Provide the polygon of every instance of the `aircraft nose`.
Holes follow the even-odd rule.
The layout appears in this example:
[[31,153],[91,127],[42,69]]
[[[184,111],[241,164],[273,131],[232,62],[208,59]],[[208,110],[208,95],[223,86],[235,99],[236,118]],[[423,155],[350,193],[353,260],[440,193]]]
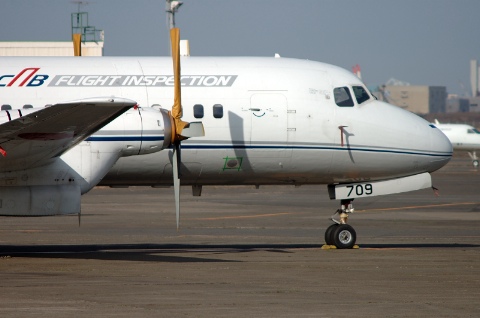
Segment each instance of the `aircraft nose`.
[[439,169],[445,165],[449,162],[453,153],[453,149],[452,145],[450,141],[441,130],[437,128],[433,123],[428,126],[431,128],[430,133],[430,150],[432,154],[432,159],[429,165],[429,173]]
[[435,171],[446,165],[450,160],[452,156],[452,146],[449,140],[440,129],[419,116],[408,111],[387,103],[376,101],[376,103],[372,103],[372,112],[368,113],[369,118],[374,118],[366,120],[375,120],[376,113],[381,112],[382,118],[389,118],[384,122],[380,122],[377,127],[379,129],[372,130],[371,138],[376,138],[377,145],[385,145],[385,141],[389,140],[389,148],[402,155],[401,160],[397,161],[391,170],[398,174],[412,174]]

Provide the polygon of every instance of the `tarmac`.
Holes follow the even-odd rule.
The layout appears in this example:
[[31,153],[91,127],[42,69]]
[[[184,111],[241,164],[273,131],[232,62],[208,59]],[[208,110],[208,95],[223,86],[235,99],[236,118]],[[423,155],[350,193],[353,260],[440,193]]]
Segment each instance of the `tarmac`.
[[40,217],[30,218],[0,217],[0,317],[479,317],[480,263],[480,171],[473,168],[467,155],[458,155],[445,167],[433,174],[434,186],[439,189],[439,197],[430,189],[406,193],[354,200],[355,212],[348,221],[356,229],[358,250],[322,250],[325,229],[332,223],[328,219],[338,207],[338,201],[328,200],[327,186],[262,186],[258,189],[243,186],[204,187],[202,197],[193,197],[188,186],[182,189],[182,210],[180,229],[176,229],[173,189],[140,187],[117,189],[99,187],[82,197],[82,219],[76,216]]

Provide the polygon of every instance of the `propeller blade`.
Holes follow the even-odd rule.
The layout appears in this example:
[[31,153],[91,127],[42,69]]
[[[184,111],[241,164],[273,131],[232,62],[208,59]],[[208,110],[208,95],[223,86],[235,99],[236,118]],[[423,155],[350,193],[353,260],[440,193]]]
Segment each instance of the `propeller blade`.
[[179,45],[180,39],[180,32],[178,28],[173,28],[170,30],[170,34],[172,53],[174,81],[174,103],[172,107],[171,115],[174,123],[173,128],[174,130],[172,134],[173,150],[172,164],[173,166],[173,178],[176,212],[176,218],[177,230],[179,229],[180,211],[180,173],[181,153],[180,142],[181,138],[180,133],[188,123],[181,121],[182,114],[181,97],[180,68],[180,49]]
[[175,198],[176,216],[177,232],[179,228],[180,210],[180,173],[181,153],[180,142],[177,142],[174,144],[172,161],[173,167],[173,176],[174,190]]
[[174,102],[172,109],[169,113],[172,125],[172,133],[171,142],[173,146],[172,169],[173,167],[173,180],[175,197],[177,230],[179,229],[180,209],[180,179],[181,175],[180,171],[181,159],[181,140],[193,137],[205,136],[203,124],[199,122],[188,123],[181,120],[183,113],[181,102],[181,92],[180,43],[180,32],[178,28],[171,28],[170,33],[173,65],[174,81]]
[[180,30],[177,28],[171,28],[170,31],[171,46],[172,52],[174,79],[174,103],[172,107],[172,115],[175,120],[180,120],[183,114],[182,111],[181,100],[181,96],[180,73],[181,72],[180,65],[180,49],[179,45],[180,37]]
[[179,139],[182,131],[184,127],[188,125],[188,123],[181,120],[183,113],[181,102],[181,84],[180,80],[181,76],[180,57],[180,30],[177,28],[171,28],[170,31],[170,35],[172,52],[174,83],[174,103],[172,107],[171,115],[173,119],[174,123],[174,134],[172,134],[172,143]]

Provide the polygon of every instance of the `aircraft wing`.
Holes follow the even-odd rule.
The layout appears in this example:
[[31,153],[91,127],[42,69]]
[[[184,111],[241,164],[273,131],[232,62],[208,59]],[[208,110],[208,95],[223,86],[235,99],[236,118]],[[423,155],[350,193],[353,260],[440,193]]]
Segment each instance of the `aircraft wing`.
[[[12,110],[5,112],[9,121],[0,124],[0,171],[12,171],[44,165],[52,158],[57,157],[83,140],[125,112],[130,108],[136,105],[136,101],[120,98],[110,97],[108,98],[92,98],[56,104],[27,114],[21,114],[29,110]],[[10,120],[14,115],[19,118]]]

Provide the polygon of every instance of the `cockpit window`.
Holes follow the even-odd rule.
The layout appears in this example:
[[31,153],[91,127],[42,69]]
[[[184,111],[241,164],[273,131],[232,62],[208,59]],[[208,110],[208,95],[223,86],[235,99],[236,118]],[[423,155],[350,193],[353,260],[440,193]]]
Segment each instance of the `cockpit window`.
[[334,88],[334,94],[335,102],[338,106],[343,107],[350,107],[354,106],[354,103],[349,90],[348,87],[336,87],[338,88]]
[[370,97],[367,91],[361,86],[353,86],[353,91],[358,104],[361,104],[366,101],[370,99]]
[[480,134],[480,130],[479,132],[478,130],[474,128],[472,129],[468,129],[467,132],[469,134]]

